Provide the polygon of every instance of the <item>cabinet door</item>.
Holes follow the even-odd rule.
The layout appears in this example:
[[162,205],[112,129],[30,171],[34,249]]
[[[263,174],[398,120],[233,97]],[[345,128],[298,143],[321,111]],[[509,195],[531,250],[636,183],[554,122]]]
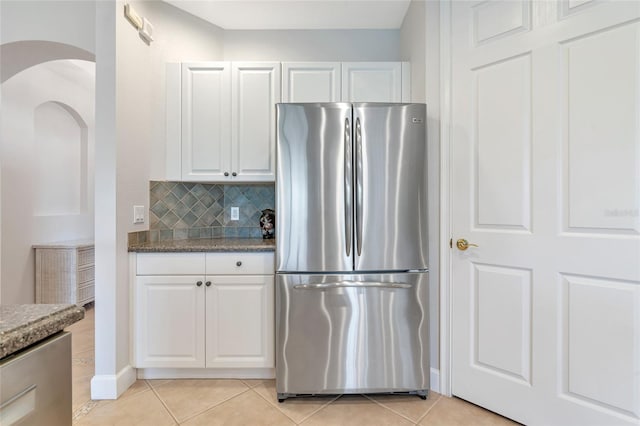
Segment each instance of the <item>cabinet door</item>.
[[197,281],[204,282],[204,276],[137,276],[136,281],[134,308],[134,354],[135,366],[139,368],[148,367],[205,367],[205,347],[204,343],[205,333],[205,308],[204,285],[197,286]]
[[226,174],[231,174],[230,153],[230,145],[231,133],[229,124],[231,115],[230,107],[231,103],[230,64],[226,62],[206,62],[202,63],[182,63],[182,176],[183,180],[198,181],[224,180]]
[[265,276],[208,276],[212,284],[206,291],[207,308],[206,317],[207,336],[206,367],[263,367],[270,368],[274,367],[274,298],[273,275]]
[[290,62],[288,63],[283,63],[283,81],[282,102],[292,102],[296,103],[313,102],[339,102],[341,98],[340,96],[341,86],[341,62]]
[[402,102],[402,64],[399,62],[353,62],[353,63],[342,63],[342,102]]
[[272,62],[255,63],[243,62],[233,62],[232,67],[232,120],[231,124],[232,132],[232,181],[275,181],[275,104],[280,102],[280,81],[281,70],[280,63]]

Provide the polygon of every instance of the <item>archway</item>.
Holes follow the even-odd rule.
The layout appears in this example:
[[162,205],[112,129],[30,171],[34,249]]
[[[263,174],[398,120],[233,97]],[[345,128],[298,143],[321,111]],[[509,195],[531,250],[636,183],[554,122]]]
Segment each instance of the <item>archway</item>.
[[[10,43],[0,46],[2,83],[2,118],[0,122],[1,145],[0,166],[0,261],[1,281],[0,302],[5,303],[31,303],[35,300],[33,255],[32,244],[70,239],[92,238],[94,226],[93,191],[95,80],[94,55],[76,47],[52,42],[26,41]],[[67,58],[48,59],[60,55],[71,56]],[[91,61],[75,59],[88,57]]]

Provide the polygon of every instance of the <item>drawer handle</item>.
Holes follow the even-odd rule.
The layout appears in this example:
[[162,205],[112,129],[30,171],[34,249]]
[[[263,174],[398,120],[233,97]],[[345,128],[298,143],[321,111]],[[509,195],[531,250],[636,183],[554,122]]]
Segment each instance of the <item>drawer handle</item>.
[[208,287],[210,287],[212,283],[210,282],[212,281],[208,281],[204,284]]
[[201,281],[197,281],[196,285],[199,287],[202,286],[203,282]]
[[236,264],[237,267],[239,267],[243,264],[242,263],[241,261],[237,261]]

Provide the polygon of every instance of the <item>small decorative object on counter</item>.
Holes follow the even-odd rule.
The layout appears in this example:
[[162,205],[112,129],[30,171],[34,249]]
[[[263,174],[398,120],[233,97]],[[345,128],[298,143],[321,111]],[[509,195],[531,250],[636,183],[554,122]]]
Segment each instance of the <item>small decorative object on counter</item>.
[[275,228],[275,211],[272,209],[263,209],[260,218],[260,226],[262,231],[263,239],[270,239],[274,238]]

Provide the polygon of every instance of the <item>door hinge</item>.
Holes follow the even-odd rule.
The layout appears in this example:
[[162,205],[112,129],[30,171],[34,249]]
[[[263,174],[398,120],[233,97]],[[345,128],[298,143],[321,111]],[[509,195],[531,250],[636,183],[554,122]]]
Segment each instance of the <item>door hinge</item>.
[[450,245],[449,243],[451,249],[452,247],[452,237],[450,240]]

